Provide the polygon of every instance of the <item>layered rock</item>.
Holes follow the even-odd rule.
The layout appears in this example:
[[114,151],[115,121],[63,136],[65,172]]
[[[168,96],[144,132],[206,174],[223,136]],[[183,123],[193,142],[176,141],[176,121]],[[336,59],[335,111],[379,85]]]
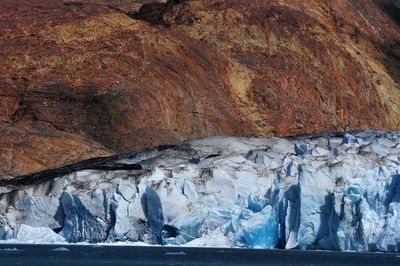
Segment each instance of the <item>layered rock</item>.
[[400,35],[398,11],[390,0],[342,1],[291,0],[277,1],[236,1],[231,0],[165,1],[130,0],[56,1],[45,0],[23,1],[4,0],[0,8],[0,98],[0,175],[4,178],[26,174],[75,162],[86,159],[213,135],[258,136],[282,136],[308,132],[335,131],[371,128],[389,130],[399,130],[399,45]]
[[124,241],[174,245],[273,248],[287,248],[369,251],[399,251],[400,234],[398,228],[400,217],[400,133],[360,132],[352,135],[348,134],[315,135],[289,139],[277,138],[258,139],[254,138],[205,138],[173,146],[113,157],[83,162],[79,164],[1,182],[0,207],[0,236],[3,240],[16,239],[22,242],[85,242],[96,243]]

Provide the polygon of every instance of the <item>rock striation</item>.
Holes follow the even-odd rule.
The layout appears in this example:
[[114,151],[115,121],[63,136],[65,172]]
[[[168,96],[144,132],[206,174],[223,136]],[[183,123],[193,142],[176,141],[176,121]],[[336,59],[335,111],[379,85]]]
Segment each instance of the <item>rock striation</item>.
[[250,6],[247,0],[179,0],[162,1],[140,0],[86,0],[76,1],[30,0],[3,0],[0,11],[0,177],[5,179],[58,167],[87,159],[143,149],[213,135],[250,136],[285,136],[312,132],[343,131],[365,129],[400,130],[399,105],[400,33],[397,1],[385,0],[346,1],[292,0],[253,1]]
[[164,245],[249,247],[256,248],[314,249],[364,251],[400,251],[400,232],[398,228],[400,217],[400,133],[390,132],[363,131],[350,134],[336,134],[314,135],[292,138],[254,138],[212,137],[190,141],[174,146],[165,146],[141,152],[87,161],[57,169],[1,181],[0,202],[0,238],[6,241],[35,242],[81,242],[98,243],[122,241]]

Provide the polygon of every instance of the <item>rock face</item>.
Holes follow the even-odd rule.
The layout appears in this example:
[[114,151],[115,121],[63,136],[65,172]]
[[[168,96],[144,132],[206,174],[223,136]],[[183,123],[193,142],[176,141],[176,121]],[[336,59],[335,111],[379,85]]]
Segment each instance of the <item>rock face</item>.
[[80,164],[0,182],[0,238],[4,240],[16,239],[22,242],[91,242],[138,241],[153,244],[164,244],[194,246],[214,246],[272,248],[287,248],[369,251],[399,251],[400,235],[398,228],[400,220],[400,133],[368,132],[354,134],[318,135],[288,139],[280,138],[232,138],[212,137],[188,142],[178,145],[94,161],[87,161]]
[[250,6],[246,0],[141,1],[125,0],[101,1],[3,0],[0,9],[0,177],[15,176],[56,167],[86,159],[213,135],[258,136],[282,136],[302,133],[372,128],[384,130],[396,130],[400,129],[399,102],[400,36],[399,13],[392,0],[345,1],[291,0],[253,1]]

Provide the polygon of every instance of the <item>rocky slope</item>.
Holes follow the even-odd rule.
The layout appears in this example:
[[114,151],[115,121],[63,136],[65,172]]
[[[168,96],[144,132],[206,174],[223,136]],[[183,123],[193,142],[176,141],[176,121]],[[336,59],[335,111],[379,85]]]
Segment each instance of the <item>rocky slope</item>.
[[215,137],[196,140],[177,145],[104,159],[92,160],[54,170],[0,182],[0,240],[36,243],[63,242],[85,242],[96,243],[120,241],[139,241],[152,244],[273,248],[287,248],[369,251],[400,251],[400,232],[398,228],[400,217],[400,133],[360,132],[355,134],[337,134],[301,137],[291,139],[273,138],[264,139],[248,138],[227,138]]
[[341,1],[293,0],[252,1],[250,6],[246,0],[141,1],[137,0],[89,1],[3,0],[0,11],[0,177],[6,178],[60,166],[85,159],[119,153],[211,135],[260,136],[282,136],[308,132],[337,131],[368,128],[394,130],[400,129],[399,100],[400,39],[399,13],[392,1],[386,0]]

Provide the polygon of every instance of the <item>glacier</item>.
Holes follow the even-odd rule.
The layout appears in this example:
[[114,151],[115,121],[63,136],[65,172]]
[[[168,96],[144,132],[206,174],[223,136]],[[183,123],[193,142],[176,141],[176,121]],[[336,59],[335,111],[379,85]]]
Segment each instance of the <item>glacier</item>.
[[164,146],[139,152],[104,158],[8,180],[0,180],[0,240],[26,243],[111,243],[118,242],[163,245],[234,247],[296,249],[312,249],[354,251],[377,251],[400,252],[400,132],[361,131],[349,133],[331,133],[283,138],[261,138],[211,137],[189,141],[175,146]]

